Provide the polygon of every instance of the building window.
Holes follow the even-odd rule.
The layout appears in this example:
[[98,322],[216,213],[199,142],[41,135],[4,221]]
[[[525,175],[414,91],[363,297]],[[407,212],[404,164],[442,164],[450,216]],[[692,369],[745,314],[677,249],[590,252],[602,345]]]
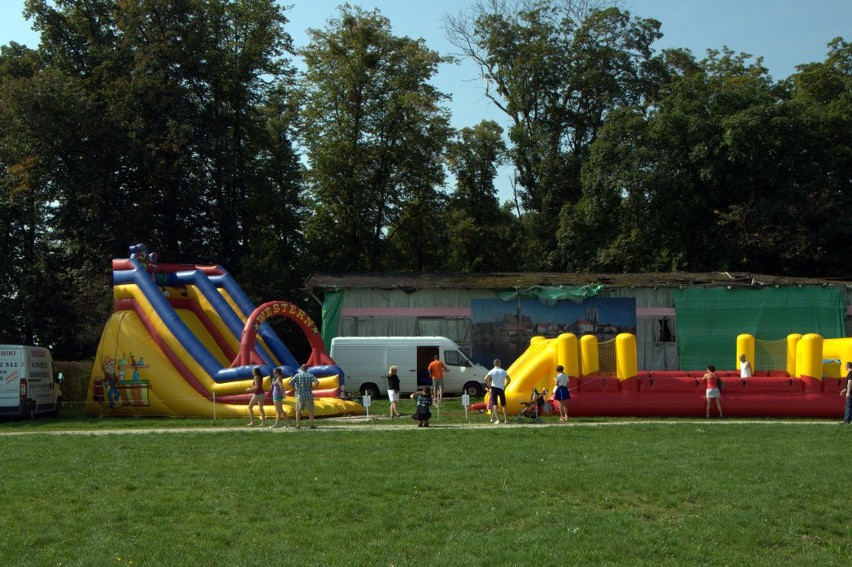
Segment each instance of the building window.
[[672,318],[663,318],[657,320],[657,327],[658,331],[657,338],[657,342],[668,343],[676,342],[675,335],[673,329],[674,327]]

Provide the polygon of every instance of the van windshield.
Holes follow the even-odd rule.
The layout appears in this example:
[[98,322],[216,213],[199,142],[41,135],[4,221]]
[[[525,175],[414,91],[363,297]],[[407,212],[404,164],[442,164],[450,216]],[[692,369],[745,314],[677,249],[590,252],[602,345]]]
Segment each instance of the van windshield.
[[471,366],[471,362],[460,352],[456,350],[449,350],[444,352],[445,359],[445,363],[449,366]]

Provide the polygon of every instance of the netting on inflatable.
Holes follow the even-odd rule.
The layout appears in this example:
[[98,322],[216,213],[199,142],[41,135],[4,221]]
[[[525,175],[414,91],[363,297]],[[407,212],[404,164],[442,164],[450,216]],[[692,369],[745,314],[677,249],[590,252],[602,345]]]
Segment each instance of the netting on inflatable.
[[615,375],[617,367],[616,360],[616,339],[598,343],[599,361],[599,372],[603,374]]
[[787,366],[787,339],[771,340],[764,340],[755,338],[754,368],[763,370],[780,369],[785,369]]

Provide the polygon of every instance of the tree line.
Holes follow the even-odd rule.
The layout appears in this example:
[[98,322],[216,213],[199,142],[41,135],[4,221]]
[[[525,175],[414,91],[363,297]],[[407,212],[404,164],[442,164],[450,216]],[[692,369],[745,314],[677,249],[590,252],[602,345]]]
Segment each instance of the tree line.
[[[309,29],[307,46],[296,48],[288,31],[287,9],[273,0],[26,0],[24,13],[41,35],[37,49],[13,43],[0,47],[0,332],[3,342],[51,345],[59,359],[91,356],[112,306],[110,258],[128,256],[128,245],[143,241],[166,262],[221,263],[257,301],[280,298],[302,301],[301,283],[313,271],[538,271],[611,272],[736,270],[785,275],[843,277],[852,230],[844,215],[852,208],[852,48],[840,37],[828,43],[825,61],[800,65],[791,77],[774,81],[760,58],[722,48],[699,58],[685,49],[654,49],[661,36],[659,21],[635,17],[614,2],[586,0],[484,0],[444,19],[448,39],[481,70],[484,94],[506,117],[507,128],[488,120],[455,131],[450,125],[449,97],[432,84],[439,66],[454,61],[418,39],[395,35],[390,21],[379,12],[343,4],[321,29]],[[514,170],[511,201],[500,203],[495,182],[499,168]]]

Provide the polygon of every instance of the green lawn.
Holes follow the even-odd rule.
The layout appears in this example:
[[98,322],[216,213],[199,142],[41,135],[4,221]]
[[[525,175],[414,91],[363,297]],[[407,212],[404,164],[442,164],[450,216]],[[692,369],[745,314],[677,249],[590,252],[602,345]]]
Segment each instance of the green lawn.
[[[390,420],[321,420],[317,431],[232,429],[244,420],[65,419],[0,423],[0,436],[3,449],[0,464],[0,564],[5,565],[682,565],[847,565],[850,559],[850,509],[848,466],[852,445],[852,428],[824,423],[689,421],[574,420],[573,426],[508,425],[472,427],[448,404],[440,422],[419,430],[410,419]],[[178,433],[102,434],[107,429],[133,430],[165,427],[186,429]],[[469,423],[484,424],[486,416],[470,415]],[[48,434],[57,429],[78,430],[72,435]],[[198,430],[199,425],[216,427],[221,431]]]

